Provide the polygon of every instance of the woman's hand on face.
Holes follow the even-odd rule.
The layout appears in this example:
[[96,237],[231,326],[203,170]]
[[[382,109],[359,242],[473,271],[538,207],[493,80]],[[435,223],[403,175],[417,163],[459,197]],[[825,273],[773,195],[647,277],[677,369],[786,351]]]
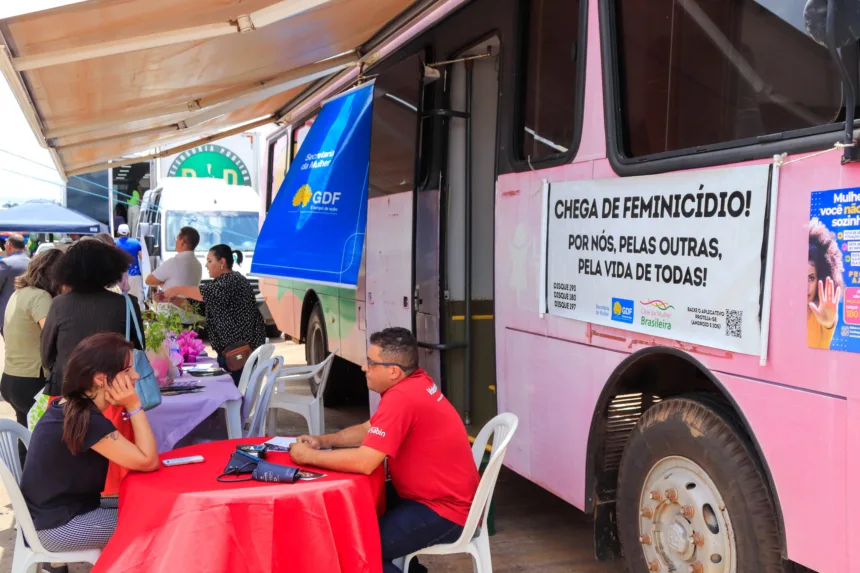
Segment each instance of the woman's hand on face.
[[140,400],[135,390],[135,383],[125,372],[121,372],[114,380],[114,381],[105,388],[105,396],[107,401],[113,405],[123,407],[130,412],[140,407]]
[[836,287],[834,282],[831,277],[827,277],[826,281],[818,281],[818,304],[810,302],[809,307],[819,324],[826,329],[830,329],[834,327],[837,319],[838,304],[841,297],[841,287]]

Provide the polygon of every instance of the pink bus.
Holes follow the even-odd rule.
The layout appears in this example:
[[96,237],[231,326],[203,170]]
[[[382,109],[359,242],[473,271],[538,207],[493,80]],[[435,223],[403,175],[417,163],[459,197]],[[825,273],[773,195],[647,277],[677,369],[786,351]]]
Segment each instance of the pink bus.
[[[366,46],[364,75],[376,77],[364,270],[356,291],[288,280],[261,279],[261,288],[283,333],[307,343],[308,360],[316,362],[336,348],[344,363],[364,363],[368,333],[392,325],[412,327],[424,349],[422,362],[461,413],[473,436],[495,412],[514,412],[521,422],[505,464],[593,517],[597,559],[623,559],[632,573],[651,571],[709,573],[860,572],[860,493],[848,480],[860,474],[860,385],[851,379],[860,362],[860,262],[860,173],[845,125],[854,118],[859,64],[856,37],[836,22],[833,51],[809,35],[826,29],[824,13],[804,13],[805,0],[453,0],[420,3]],[[289,125],[268,139],[266,208],[322,101],[357,82],[354,68],[308,91],[291,108]],[[347,377],[328,399],[363,383]]]

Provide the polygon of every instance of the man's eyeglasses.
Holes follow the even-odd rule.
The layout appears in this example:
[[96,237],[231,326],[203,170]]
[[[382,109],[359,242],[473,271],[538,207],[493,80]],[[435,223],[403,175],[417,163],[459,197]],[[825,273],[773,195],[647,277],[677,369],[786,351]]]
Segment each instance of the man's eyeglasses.
[[377,365],[390,367],[395,366],[401,368],[405,373],[408,369],[402,365],[397,363],[387,362],[380,362],[372,360],[370,357],[366,357],[368,367]]

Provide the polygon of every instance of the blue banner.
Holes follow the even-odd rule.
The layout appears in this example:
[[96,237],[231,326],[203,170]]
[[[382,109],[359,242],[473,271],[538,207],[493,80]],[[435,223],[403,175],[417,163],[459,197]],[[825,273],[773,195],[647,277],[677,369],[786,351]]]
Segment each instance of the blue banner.
[[373,84],[366,84],[325,103],[295,157],[268,213],[258,239],[251,268],[252,274],[288,278],[351,288],[356,288],[361,263],[366,224]]

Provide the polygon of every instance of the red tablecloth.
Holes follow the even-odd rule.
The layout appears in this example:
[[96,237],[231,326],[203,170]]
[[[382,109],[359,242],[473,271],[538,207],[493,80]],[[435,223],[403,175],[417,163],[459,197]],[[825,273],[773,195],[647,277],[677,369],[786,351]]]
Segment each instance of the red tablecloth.
[[[259,482],[221,483],[215,479],[222,472],[237,444],[261,443],[265,437],[209,443],[178,449],[163,455],[162,459],[204,455],[204,463],[162,468],[151,474],[132,473],[121,484],[118,528],[93,569],[93,573],[195,573],[260,573],[264,572],[327,573],[380,573],[381,563],[378,517],[384,510],[384,477],[382,466],[370,476],[326,472],[326,478],[292,484],[263,483]],[[288,453],[273,453],[267,461],[290,465]]]

